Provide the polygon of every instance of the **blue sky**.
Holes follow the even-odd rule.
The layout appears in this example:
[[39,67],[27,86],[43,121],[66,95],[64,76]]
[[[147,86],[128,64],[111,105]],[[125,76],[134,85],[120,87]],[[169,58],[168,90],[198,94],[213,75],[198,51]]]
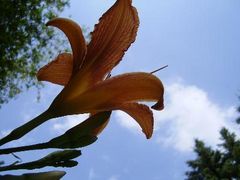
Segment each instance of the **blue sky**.
[[[82,149],[83,154],[78,160],[80,165],[71,169],[64,169],[67,173],[63,179],[110,180],[129,180],[133,179],[146,180],[184,179],[184,173],[187,169],[185,162],[194,157],[192,150],[194,137],[201,139],[214,148],[219,141],[219,129],[224,126],[237,133],[239,129],[233,122],[236,115],[235,108],[239,103],[237,97],[240,93],[240,80],[239,76],[240,58],[240,1],[234,0],[203,0],[199,1],[191,0],[154,0],[148,1],[132,0],[138,11],[140,20],[140,25],[136,41],[128,50],[119,66],[114,70],[113,74],[136,71],[144,71],[149,72],[162,66],[168,64],[168,68],[155,74],[163,81],[166,90],[165,97],[166,101],[164,111],[154,113],[155,119],[155,130],[152,139],[146,140],[134,120],[122,112],[118,111],[113,114],[109,125],[101,135],[96,143]],[[1,137],[12,129],[36,116],[48,107],[61,88],[57,86],[46,83],[46,87],[40,91],[42,97],[40,103],[36,102],[36,90],[34,89],[20,95],[17,99],[12,101],[0,110],[1,123],[0,132]],[[80,24],[86,26],[91,31],[103,12],[107,10],[114,2],[113,0],[71,0],[70,8],[66,9],[62,16],[67,17],[71,14],[71,18]],[[41,142],[62,133],[68,128],[77,123],[85,117],[69,116],[46,123],[19,141],[9,145],[17,145]],[[25,161],[32,160],[44,155],[47,151],[38,151],[27,153],[17,153]],[[2,157],[7,162],[14,162],[14,158],[7,156]],[[15,175],[24,171],[16,171]],[[48,170],[53,168],[45,168]]]

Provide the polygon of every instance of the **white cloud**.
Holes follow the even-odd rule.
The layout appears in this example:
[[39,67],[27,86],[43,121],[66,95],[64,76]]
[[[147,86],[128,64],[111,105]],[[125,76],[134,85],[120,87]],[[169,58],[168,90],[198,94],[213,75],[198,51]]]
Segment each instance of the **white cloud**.
[[[157,139],[157,142],[164,146],[172,147],[180,151],[191,151],[194,144],[194,139],[197,138],[205,141],[208,145],[212,145],[214,146],[219,143],[219,131],[222,127],[226,127],[236,132],[236,124],[232,122],[236,116],[234,107],[230,107],[226,108],[218,105],[210,100],[206,92],[198,87],[190,85],[185,85],[182,83],[178,82],[172,84],[165,87],[166,92],[165,95],[165,109],[160,112],[154,111],[155,123],[155,130],[154,135]],[[133,121],[129,119],[131,118],[125,114],[121,112],[117,112],[118,122],[123,126],[136,131],[137,124]]]
[[56,119],[58,120],[54,122],[53,126],[53,130],[54,130],[59,133],[62,133],[78,124],[88,118],[90,116],[87,114],[82,114],[80,115],[74,115],[68,116],[59,121],[59,119]]

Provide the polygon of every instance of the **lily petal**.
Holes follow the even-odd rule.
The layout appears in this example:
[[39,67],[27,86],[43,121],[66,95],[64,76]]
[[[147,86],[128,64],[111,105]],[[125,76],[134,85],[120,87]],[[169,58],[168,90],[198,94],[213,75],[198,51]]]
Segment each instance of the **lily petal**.
[[86,43],[81,29],[78,24],[73,21],[69,19],[63,18],[56,18],[52,20],[50,20],[47,24],[47,26],[53,26],[58,28],[63,31],[68,38],[73,52],[73,59],[74,65],[73,70],[73,74],[77,72],[82,64],[84,60],[87,50]]
[[96,127],[93,131],[92,129],[92,135],[98,136],[105,128],[109,122],[110,120],[110,118],[109,118],[105,121],[107,122],[103,122],[105,123],[103,124],[97,128]]
[[85,113],[100,111],[112,110],[115,106],[123,103],[141,101],[157,101],[159,106],[163,107],[163,98],[164,88],[162,82],[155,76],[149,73],[137,72],[139,73],[130,73],[124,74],[110,78],[98,83],[82,93],[78,93],[78,91],[64,93],[65,89],[59,94],[53,102],[49,109],[57,116],[67,115],[74,114]]
[[87,70],[92,72],[91,76],[94,83],[102,80],[108,72],[119,63],[122,58],[124,53],[135,40],[139,23],[139,21],[136,9],[131,5],[131,0],[117,0],[115,4],[100,18],[99,24],[95,25],[95,29],[92,34],[92,39],[88,46],[88,51],[83,65],[83,69]]
[[151,110],[150,110],[148,106],[142,104],[134,103],[125,103],[118,106],[117,109],[121,110],[125,112],[135,119],[142,129],[142,130],[146,136],[147,139],[151,138],[153,131],[153,114]]
[[51,82],[55,84],[64,85],[64,86],[68,83],[70,79],[72,74],[73,64],[72,54],[68,53],[61,53],[52,61],[51,62],[40,69],[37,74],[37,77],[39,81],[47,81]]
[[[122,103],[124,104],[117,105],[114,109],[123,111],[130,115],[133,119],[135,119],[142,129],[143,133],[145,134],[147,139],[151,138],[151,137],[153,133],[153,114],[149,107],[145,105],[136,103]],[[108,124],[110,119],[109,119],[103,123],[100,127],[96,128],[92,131],[93,133],[93,135],[98,136],[96,135],[100,134],[107,125]],[[90,115],[93,116],[93,114]]]

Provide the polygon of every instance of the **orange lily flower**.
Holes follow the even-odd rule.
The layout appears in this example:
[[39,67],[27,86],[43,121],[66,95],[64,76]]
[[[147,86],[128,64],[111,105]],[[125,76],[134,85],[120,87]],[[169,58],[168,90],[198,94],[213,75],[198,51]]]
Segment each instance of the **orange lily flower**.
[[115,4],[100,18],[100,22],[95,26],[90,43],[86,45],[80,26],[71,20],[63,18],[56,18],[48,22],[47,25],[56,27],[63,31],[68,38],[70,42],[72,50],[72,54],[68,53],[62,53],[53,61],[39,70],[37,77],[42,80],[66,86],[55,99],[49,109],[53,113],[55,117],[74,114],[91,113],[102,111],[121,110],[127,113],[135,119],[141,127],[147,138],[151,137],[153,130],[153,117],[152,112],[147,105],[136,103],[139,101],[158,101],[152,108],[160,110],[163,109],[163,97],[164,89],[160,80],[155,76],[149,73],[140,72],[124,74],[105,79],[109,72],[119,63],[128,47],[134,42],[136,37],[139,21],[136,9],[131,4],[131,0],[117,0]]
[[[153,114],[148,106],[137,103],[140,101],[153,101],[158,102],[152,108],[158,110],[163,109],[163,98],[164,88],[162,83],[157,77],[150,73],[138,72],[124,74],[109,78],[106,78],[109,73],[121,60],[125,52],[135,40],[139,23],[139,21],[136,9],[131,4],[131,0],[117,0],[115,4],[101,17],[99,23],[95,26],[90,43],[87,45],[83,36],[81,28],[76,23],[69,19],[59,18],[54,19],[48,22],[47,25],[56,27],[63,31],[68,38],[70,42],[72,50],[72,54],[68,53],[62,53],[53,61],[39,70],[37,75],[38,79],[65,86],[52,103],[48,109],[37,117],[12,131],[9,135],[0,140],[0,146],[10,141],[18,139],[23,136],[36,127],[48,120],[56,117],[75,114],[88,113],[92,114],[103,111],[122,110],[134,118],[141,127],[147,138],[151,138],[153,131]],[[106,125],[108,121],[101,127],[93,130],[93,135],[99,134]]]

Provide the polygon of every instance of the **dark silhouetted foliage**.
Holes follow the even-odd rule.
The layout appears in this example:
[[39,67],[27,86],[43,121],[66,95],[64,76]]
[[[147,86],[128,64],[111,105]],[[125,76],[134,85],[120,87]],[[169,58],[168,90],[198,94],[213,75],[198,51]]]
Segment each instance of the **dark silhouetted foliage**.
[[192,169],[186,173],[187,179],[192,180],[198,180],[209,179],[213,180],[224,179],[240,179],[240,139],[238,139],[234,133],[229,132],[229,130],[223,127],[220,132],[222,144],[219,144],[219,148],[215,149],[206,146],[203,141],[197,140],[195,142],[195,148],[194,150],[197,155],[196,160],[191,160],[187,162],[188,166]]

